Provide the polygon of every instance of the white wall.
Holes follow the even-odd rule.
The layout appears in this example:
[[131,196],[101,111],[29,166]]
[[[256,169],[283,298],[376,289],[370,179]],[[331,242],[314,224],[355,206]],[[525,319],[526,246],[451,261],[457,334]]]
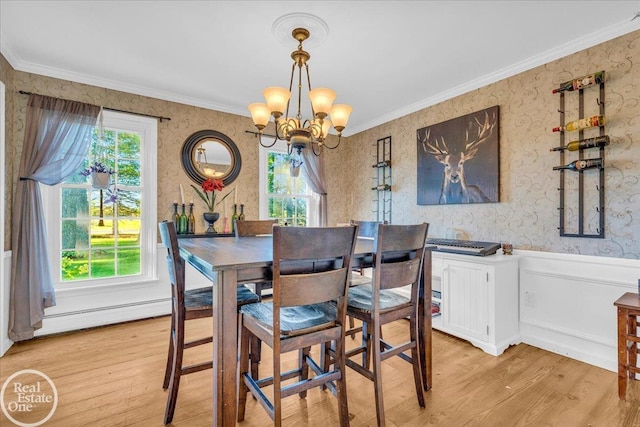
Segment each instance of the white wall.
[[613,371],[617,371],[617,323],[616,310],[613,303],[626,292],[638,293],[637,282],[640,277],[640,260],[632,260],[590,256],[528,251],[518,251],[522,256],[519,266],[520,284],[520,331],[522,342]]

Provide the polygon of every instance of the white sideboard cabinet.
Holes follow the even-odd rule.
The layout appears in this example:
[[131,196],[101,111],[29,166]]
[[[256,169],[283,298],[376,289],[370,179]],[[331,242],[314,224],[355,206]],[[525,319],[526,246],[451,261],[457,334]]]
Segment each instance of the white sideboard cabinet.
[[469,341],[475,346],[494,356],[500,355],[508,346],[520,343],[519,324],[519,310],[518,255],[508,255],[497,254],[485,257],[480,257],[447,253],[434,251],[432,257],[432,272],[433,302],[440,305],[440,314],[433,318],[433,328]]

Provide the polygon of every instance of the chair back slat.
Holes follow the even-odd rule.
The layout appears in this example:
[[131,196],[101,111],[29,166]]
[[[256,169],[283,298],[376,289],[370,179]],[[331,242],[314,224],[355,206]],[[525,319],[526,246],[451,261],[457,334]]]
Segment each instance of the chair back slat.
[[273,232],[273,226],[278,224],[278,219],[270,219],[268,220],[251,220],[235,221],[235,233],[236,237],[254,236],[263,235],[271,235]]
[[375,242],[376,252],[374,256],[374,285],[379,289],[390,289],[404,286],[412,285],[412,300],[417,296],[417,289],[422,271],[423,259],[428,229],[428,224],[408,225],[391,225],[379,224]]
[[306,305],[335,300],[345,304],[344,308],[346,311],[346,289],[348,285],[348,268],[355,246],[357,227],[353,226],[346,227],[322,228],[298,227],[276,227],[274,229],[273,246],[274,259],[273,263],[274,307],[285,306]]
[[382,264],[380,274],[380,289],[390,289],[409,285],[417,282],[420,275],[421,259],[417,257],[416,258],[406,261],[387,263]]
[[387,225],[387,221],[382,222],[372,221],[366,221],[350,220],[350,225],[358,225],[358,237],[363,237],[374,238],[376,234],[378,229],[378,225],[382,223]]
[[344,268],[333,270],[308,274],[280,275],[280,284],[279,305],[283,307],[288,306],[295,306],[313,304],[335,300],[344,296],[347,279],[348,270]]
[[279,238],[280,242],[279,249],[279,258],[285,260],[325,260],[333,258],[344,257],[352,253],[353,240],[353,234],[356,229],[352,226],[346,227],[320,227],[316,228],[308,227],[276,227],[274,229],[274,241],[276,230],[281,230]]

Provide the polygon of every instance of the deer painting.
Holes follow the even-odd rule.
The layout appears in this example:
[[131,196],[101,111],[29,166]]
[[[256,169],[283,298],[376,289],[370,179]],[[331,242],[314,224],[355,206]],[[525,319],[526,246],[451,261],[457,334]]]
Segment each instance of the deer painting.
[[[420,188],[419,192],[419,204],[444,204],[483,203],[497,201],[497,157],[495,167],[491,165],[472,165],[477,157],[480,150],[492,141],[497,155],[497,107],[491,107],[496,110],[489,109],[453,120],[468,119],[457,124],[444,122],[455,131],[451,132],[442,131],[434,132],[435,125],[418,131],[419,154],[427,157],[423,163],[427,163],[431,159],[441,165],[442,172],[439,196],[433,190],[431,203],[420,203]],[[480,185],[473,181],[473,177],[468,172],[469,168],[482,173],[496,176],[495,189],[490,195],[485,194]],[[436,173],[435,165],[431,164],[431,175]],[[462,139],[462,129],[464,129],[464,139]],[[432,176],[433,181],[437,178]]]

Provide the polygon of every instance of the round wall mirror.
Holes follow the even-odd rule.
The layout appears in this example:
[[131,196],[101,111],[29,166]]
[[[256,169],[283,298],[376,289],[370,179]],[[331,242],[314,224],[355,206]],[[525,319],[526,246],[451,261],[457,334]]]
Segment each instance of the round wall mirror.
[[221,179],[225,186],[233,182],[239,174],[241,167],[241,158],[239,150],[233,141],[227,136],[218,131],[210,130],[203,130],[195,133],[188,137],[185,142],[182,149],[182,166],[191,179],[200,184],[209,178]]

